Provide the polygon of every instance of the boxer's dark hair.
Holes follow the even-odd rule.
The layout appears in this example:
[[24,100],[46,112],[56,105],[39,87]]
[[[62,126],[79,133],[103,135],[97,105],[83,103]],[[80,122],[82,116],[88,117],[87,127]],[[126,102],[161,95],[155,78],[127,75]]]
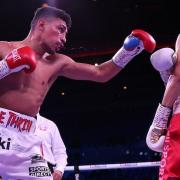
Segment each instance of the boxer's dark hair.
[[34,16],[31,22],[31,28],[34,28],[38,20],[42,18],[59,18],[66,22],[67,28],[70,29],[72,23],[70,15],[64,11],[64,10],[49,6],[45,7],[43,7],[39,8],[35,11]]

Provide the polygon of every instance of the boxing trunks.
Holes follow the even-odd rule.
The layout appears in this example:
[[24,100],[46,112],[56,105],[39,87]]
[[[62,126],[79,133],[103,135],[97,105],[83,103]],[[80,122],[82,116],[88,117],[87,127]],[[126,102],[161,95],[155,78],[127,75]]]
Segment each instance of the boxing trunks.
[[15,112],[4,108],[0,108],[0,176],[2,176],[3,180],[34,180],[39,179],[48,180],[52,180],[52,176],[46,161],[43,156],[42,142],[41,138],[34,134],[36,127],[36,119],[32,117]]
[[173,115],[173,116],[170,122],[170,124],[167,133],[163,149],[159,174],[159,180],[165,180],[176,179],[180,179],[180,113]]

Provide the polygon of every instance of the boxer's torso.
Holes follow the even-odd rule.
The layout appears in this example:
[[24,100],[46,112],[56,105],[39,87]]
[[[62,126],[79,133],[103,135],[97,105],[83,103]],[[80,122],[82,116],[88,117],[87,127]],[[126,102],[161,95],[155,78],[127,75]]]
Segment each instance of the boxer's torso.
[[[40,107],[49,89],[57,77],[57,75],[63,65],[63,60],[61,64],[60,62],[61,60],[57,60],[57,59],[55,55],[50,55],[40,59],[37,59],[37,64],[36,69],[32,73],[28,73],[28,74],[23,71],[17,72],[19,73],[14,73],[9,75],[3,79],[0,80],[0,107],[6,108],[21,113],[32,116],[35,116],[39,110]],[[18,48],[23,45],[19,42],[15,42],[17,43],[9,43],[3,47],[0,47],[0,59],[2,59],[15,48]],[[59,56],[58,55],[58,59],[61,57]]]

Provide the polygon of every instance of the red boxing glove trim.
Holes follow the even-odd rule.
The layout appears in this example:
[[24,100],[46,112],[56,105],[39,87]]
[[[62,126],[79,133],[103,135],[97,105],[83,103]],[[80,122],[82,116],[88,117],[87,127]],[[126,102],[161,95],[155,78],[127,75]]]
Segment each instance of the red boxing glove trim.
[[141,40],[142,40],[144,47],[148,52],[153,52],[156,47],[156,42],[155,40],[150,34],[143,30],[139,29],[134,29],[136,30],[133,30],[131,34],[136,37],[137,37]]

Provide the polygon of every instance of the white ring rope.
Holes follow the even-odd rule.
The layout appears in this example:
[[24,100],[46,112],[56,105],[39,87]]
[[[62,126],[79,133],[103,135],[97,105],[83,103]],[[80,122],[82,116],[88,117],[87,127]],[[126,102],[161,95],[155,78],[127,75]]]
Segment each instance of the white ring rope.
[[[150,167],[155,167],[160,166],[160,162],[158,161],[154,162],[141,162],[129,163],[113,164],[107,164],[91,165],[83,165],[77,166],[79,170],[83,171],[84,170],[96,170],[113,169],[118,169],[133,168]],[[67,166],[65,170],[66,171],[74,171],[74,170],[76,166]]]

